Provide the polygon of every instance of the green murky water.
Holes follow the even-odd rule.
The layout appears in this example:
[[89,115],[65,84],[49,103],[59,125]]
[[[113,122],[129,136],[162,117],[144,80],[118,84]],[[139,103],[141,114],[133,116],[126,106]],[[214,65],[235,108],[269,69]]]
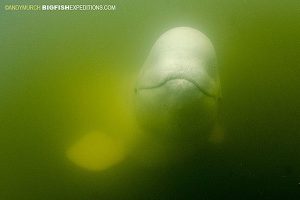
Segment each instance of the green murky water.
[[[218,1],[107,1],[102,3],[117,5],[117,11],[94,12],[41,12],[27,11],[9,12],[2,9],[5,4],[12,4],[12,1],[2,0],[1,4],[0,19],[0,199],[6,200],[23,199],[167,199],[256,199],[281,197],[287,199],[295,198],[300,195],[300,130],[299,125],[300,113],[299,100],[300,96],[299,35],[299,3],[295,1]],[[174,164],[152,167],[136,161],[134,156],[124,156],[138,140],[139,131],[132,112],[133,87],[138,72],[155,40],[165,31],[176,26],[191,26],[200,30],[210,37],[214,44],[218,55],[223,96],[220,113],[224,136],[224,141],[202,149],[190,159]],[[84,144],[78,143],[79,152],[90,144],[102,146],[101,143],[88,143],[99,138],[91,136],[96,132],[104,135],[101,139],[108,137],[103,148],[89,150],[93,152],[105,152],[103,159],[97,160],[97,154],[86,159],[85,153],[82,157],[75,157],[75,164],[66,156],[69,147],[87,135]],[[49,4],[49,1],[18,1],[19,4]],[[81,4],[85,2],[64,0],[64,3]],[[122,149],[112,151],[114,145]],[[97,4],[99,1],[90,1],[89,4]],[[152,148],[146,142],[144,148]],[[110,138],[118,138],[117,142]]]

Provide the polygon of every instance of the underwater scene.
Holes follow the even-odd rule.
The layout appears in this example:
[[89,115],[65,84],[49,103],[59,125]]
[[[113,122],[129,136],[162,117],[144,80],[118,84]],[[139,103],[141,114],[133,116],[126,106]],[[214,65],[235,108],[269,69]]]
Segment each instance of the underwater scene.
[[[300,30],[300,1],[227,0],[165,0],[159,1],[131,0],[91,1],[73,0],[55,1],[37,0],[23,1],[1,0],[0,7],[0,200],[60,200],[156,199],[300,199]],[[32,7],[19,7],[15,5],[36,5]]]

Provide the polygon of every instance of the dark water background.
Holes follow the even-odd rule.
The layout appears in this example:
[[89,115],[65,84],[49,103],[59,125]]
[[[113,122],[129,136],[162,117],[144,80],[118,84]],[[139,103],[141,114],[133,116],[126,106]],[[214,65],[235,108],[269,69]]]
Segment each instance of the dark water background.
[[[208,1],[168,1],[107,1],[102,3],[117,4],[117,11],[108,12],[5,12],[2,6],[16,1],[1,1],[0,26],[0,199],[6,200],[21,199],[207,199],[300,199],[300,109],[299,105],[300,93],[300,68],[299,63],[300,41],[300,6],[299,1],[261,1],[257,0],[225,1],[218,0]],[[204,32],[213,41],[218,55],[223,96],[221,104],[221,114],[225,132],[224,142],[211,148],[190,160],[172,167],[150,169],[136,164],[129,159],[121,164],[102,172],[86,172],[63,160],[63,146],[69,142],[74,135],[93,129],[120,132],[128,128],[130,119],[122,108],[127,104],[118,105],[130,95],[131,85],[151,46],[160,34],[174,26],[191,26]],[[20,1],[19,4],[50,4],[48,1]],[[86,2],[65,0],[64,3],[81,4]],[[126,92],[115,95],[109,92],[121,90]],[[62,1],[51,1],[52,5]],[[99,1],[90,1],[91,5]]]

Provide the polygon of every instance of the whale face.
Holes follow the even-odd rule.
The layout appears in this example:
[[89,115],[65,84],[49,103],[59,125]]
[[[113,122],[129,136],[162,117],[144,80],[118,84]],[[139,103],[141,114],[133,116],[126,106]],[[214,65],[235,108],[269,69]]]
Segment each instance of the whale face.
[[220,98],[220,86],[216,63],[216,57],[214,48],[210,40],[202,33],[195,29],[187,27],[178,27],[170,30],[161,35],[152,48],[142,68],[138,78],[135,90],[136,109],[137,117],[139,123],[143,129],[153,135],[157,135],[161,138],[167,141],[177,141],[190,143],[197,139],[206,140],[214,125],[216,120],[218,99]]

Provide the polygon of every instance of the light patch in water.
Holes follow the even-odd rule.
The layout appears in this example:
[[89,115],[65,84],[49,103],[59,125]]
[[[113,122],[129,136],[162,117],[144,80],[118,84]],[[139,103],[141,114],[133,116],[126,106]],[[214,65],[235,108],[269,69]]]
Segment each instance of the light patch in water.
[[69,148],[66,153],[69,160],[70,160],[78,166],[88,170],[98,171],[107,169],[121,162],[124,158],[124,148],[122,144],[114,138],[111,137],[102,133],[96,132],[92,132],[85,135]]

